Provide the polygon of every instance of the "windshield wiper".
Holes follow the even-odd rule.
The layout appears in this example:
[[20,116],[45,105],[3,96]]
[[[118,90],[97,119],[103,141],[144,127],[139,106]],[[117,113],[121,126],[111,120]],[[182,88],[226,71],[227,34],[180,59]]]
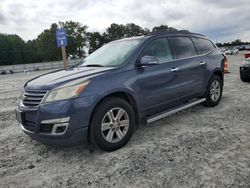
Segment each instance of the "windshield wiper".
[[103,65],[97,64],[89,64],[84,66],[88,67],[105,67]]

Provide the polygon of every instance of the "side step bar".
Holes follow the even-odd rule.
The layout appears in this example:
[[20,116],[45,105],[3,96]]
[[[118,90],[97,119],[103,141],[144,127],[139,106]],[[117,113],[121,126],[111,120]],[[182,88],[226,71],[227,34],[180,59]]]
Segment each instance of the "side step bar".
[[193,102],[192,102],[180,107],[166,112],[158,115],[151,118],[147,119],[147,123],[151,123],[155,121],[157,121],[161,119],[169,116],[173,114],[186,109],[194,106],[201,103],[205,102],[207,100],[204,98],[197,100]]

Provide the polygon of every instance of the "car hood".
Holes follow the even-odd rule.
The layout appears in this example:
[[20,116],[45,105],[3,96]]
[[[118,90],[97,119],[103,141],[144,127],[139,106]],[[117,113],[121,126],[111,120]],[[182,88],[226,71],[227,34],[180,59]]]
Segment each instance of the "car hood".
[[78,79],[83,81],[97,76],[113,69],[115,68],[113,67],[80,67],[76,68],[71,68],[67,70],[60,70],[41,75],[30,80],[25,84],[25,89],[36,90],[40,89],[41,90],[49,90],[53,88],[57,87],[68,82],[73,81]]

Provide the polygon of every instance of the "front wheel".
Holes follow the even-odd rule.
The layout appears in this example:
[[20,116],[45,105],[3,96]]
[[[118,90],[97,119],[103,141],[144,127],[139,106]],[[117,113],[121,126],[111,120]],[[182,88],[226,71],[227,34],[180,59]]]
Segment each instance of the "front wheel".
[[204,105],[208,106],[213,107],[218,105],[221,99],[222,95],[223,88],[223,84],[222,80],[219,76],[215,75],[213,75],[213,76],[209,81],[206,91],[205,95],[206,101],[205,100]]
[[122,147],[128,142],[131,137],[135,127],[135,117],[134,112],[132,108],[128,102],[122,99],[113,97],[109,97],[100,103],[96,109],[93,114],[92,119],[90,130],[90,140],[93,145],[107,151],[113,151]]

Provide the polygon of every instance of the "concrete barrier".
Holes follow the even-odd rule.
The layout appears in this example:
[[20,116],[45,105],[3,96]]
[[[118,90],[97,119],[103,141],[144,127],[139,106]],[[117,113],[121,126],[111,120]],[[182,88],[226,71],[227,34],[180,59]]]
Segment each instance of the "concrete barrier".
[[[43,62],[39,63],[23,64],[12,65],[0,66],[0,73],[4,71],[9,74],[11,69],[14,73],[23,72],[26,70],[32,71],[41,70],[58,69],[63,68],[63,62],[61,61],[54,61],[52,62]],[[73,60],[68,60],[68,65],[70,66],[75,65],[79,63],[81,59],[71,59]]]

